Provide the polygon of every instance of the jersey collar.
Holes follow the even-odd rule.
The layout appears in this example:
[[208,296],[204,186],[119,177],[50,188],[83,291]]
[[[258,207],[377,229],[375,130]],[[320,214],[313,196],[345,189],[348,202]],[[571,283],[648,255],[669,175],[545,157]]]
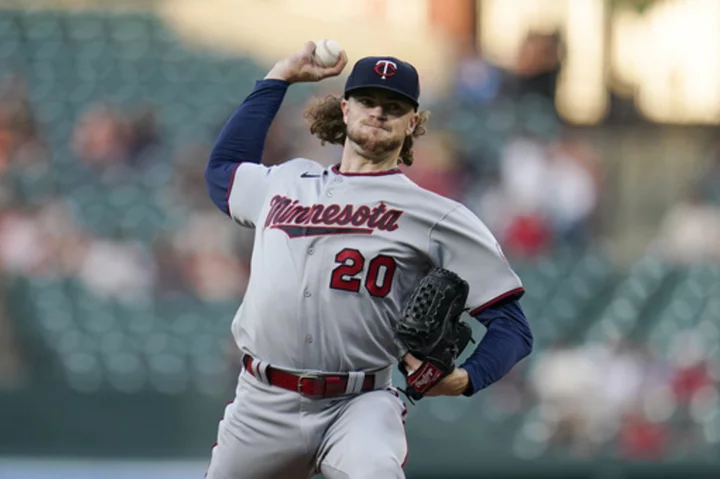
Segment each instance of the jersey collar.
[[376,172],[360,173],[344,173],[340,172],[339,168],[340,164],[339,163],[332,166],[331,169],[333,173],[344,176],[384,176],[397,174],[401,174],[403,172],[398,168],[394,168],[389,170]]

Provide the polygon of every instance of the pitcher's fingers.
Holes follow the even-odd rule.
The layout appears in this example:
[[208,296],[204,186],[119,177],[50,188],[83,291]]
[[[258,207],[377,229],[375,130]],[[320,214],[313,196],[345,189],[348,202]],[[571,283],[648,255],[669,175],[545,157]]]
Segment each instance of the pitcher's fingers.
[[348,58],[346,53],[343,49],[340,53],[338,62],[334,66],[330,67],[324,69],[324,74],[327,76],[336,76],[340,74],[348,63]]
[[317,47],[316,43],[313,41],[307,41],[304,46],[302,51],[304,55],[308,57],[312,57],[314,54]]

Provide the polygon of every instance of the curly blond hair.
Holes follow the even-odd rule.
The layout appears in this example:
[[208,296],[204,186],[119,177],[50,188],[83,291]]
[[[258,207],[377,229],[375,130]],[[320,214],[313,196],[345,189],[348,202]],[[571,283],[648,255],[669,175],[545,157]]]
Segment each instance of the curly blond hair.
[[[347,135],[346,125],[343,120],[343,113],[341,107],[342,97],[330,95],[323,98],[314,99],[303,114],[310,126],[310,133],[320,139],[322,145],[328,144],[344,145]],[[399,156],[399,162],[409,166],[414,162],[413,149],[414,139],[418,138],[426,133],[426,124],[431,113],[426,110],[419,112],[418,122],[412,134],[407,136],[404,141]]]

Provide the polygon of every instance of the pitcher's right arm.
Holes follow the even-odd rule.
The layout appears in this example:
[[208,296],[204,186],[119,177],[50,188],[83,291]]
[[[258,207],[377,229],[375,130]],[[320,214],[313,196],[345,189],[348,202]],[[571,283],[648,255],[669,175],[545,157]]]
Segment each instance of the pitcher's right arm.
[[251,226],[255,223],[263,199],[267,181],[265,181],[270,169],[260,164],[267,133],[280,107],[289,84],[281,80],[270,79],[258,81],[252,91],[222,129],[212,149],[205,171],[206,184],[210,198],[219,209],[244,225]]
[[258,81],[252,91],[222,129],[212,149],[205,171],[206,184],[210,198],[219,209],[243,225],[252,226],[256,223],[262,205],[273,168],[268,168],[260,164],[264,146],[269,129],[281,105],[289,85],[297,82],[318,81],[328,77],[337,76],[347,63],[347,56],[342,51],[340,63],[330,68],[318,66],[314,58],[315,43],[309,41],[303,49],[277,62],[263,80]]

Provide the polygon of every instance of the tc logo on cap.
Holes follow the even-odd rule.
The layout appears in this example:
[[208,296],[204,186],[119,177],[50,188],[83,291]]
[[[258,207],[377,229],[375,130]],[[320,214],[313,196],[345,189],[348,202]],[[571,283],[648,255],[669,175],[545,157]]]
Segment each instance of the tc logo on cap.
[[383,80],[396,74],[397,64],[389,60],[378,60],[375,66],[374,70]]

